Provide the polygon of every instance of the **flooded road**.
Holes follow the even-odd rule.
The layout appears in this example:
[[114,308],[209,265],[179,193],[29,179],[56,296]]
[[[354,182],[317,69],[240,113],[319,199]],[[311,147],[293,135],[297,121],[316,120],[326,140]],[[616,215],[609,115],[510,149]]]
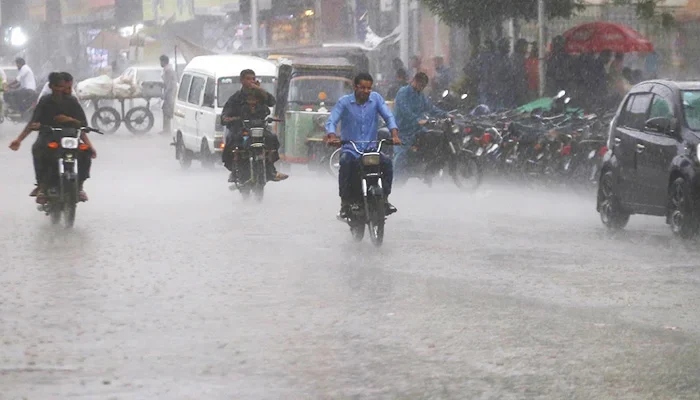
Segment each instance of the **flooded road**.
[[0,335],[0,399],[524,399],[596,399],[700,399],[700,243],[675,240],[661,218],[634,217],[624,233],[608,235],[597,217],[593,198],[568,193],[526,189],[503,183],[487,183],[474,195],[462,193],[449,184],[436,184],[432,189],[415,180],[396,190],[391,199],[400,211],[389,218],[384,248],[352,243],[348,227],[334,220],[339,204],[335,180],[295,166],[288,181],[268,184],[262,205],[229,191],[224,168],[204,169],[196,161],[188,171],[180,170],[167,137],[152,134],[138,138],[126,132],[94,139],[99,154],[85,188],[91,201],[79,205],[74,229],[55,228],[27,196],[33,184],[29,137],[17,154],[6,148],[21,127],[6,123],[0,127]]

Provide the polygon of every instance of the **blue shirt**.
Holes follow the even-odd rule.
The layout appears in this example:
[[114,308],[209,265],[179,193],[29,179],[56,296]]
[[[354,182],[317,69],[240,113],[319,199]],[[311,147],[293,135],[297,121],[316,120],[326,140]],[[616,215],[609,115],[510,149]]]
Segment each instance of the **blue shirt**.
[[396,96],[394,108],[398,125],[402,140],[411,140],[422,128],[417,122],[422,120],[427,114],[441,116],[448,114],[431,104],[425,96],[410,85],[401,88],[398,92]]
[[[398,129],[394,116],[381,95],[375,92],[371,92],[368,100],[363,104],[358,104],[354,93],[340,98],[333,109],[325,125],[326,132],[330,134],[335,134],[338,123],[341,123],[341,133],[340,137],[342,141],[368,142],[377,140],[378,122],[378,117],[381,116],[390,130],[394,129]],[[370,143],[356,143],[357,147],[360,151],[364,151]],[[342,147],[355,153],[351,144],[347,144]]]

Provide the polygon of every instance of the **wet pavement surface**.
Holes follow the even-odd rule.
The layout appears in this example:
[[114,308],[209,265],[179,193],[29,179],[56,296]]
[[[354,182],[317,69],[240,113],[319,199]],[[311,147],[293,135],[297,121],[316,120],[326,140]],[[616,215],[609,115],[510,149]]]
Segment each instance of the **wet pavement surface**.
[[391,200],[400,210],[389,218],[384,248],[352,243],[347,227],[334,219],[339,204],[335,180],[295,167],[288,181],[268,185],[263,203],[245,202],[228,188],[224,168],[204,169],[196,161],[188,171],[180,170],[167,137],[152,134],[138,138],[125,131],[94,139],[99,153],[86,186],[91,201],[78,206],[76,226],[71,230],[52,226],[27,195],[33,185],[29,137],[17,154],[6,148],[21,127],[7,122],[0,127],[0,373],[0,399],[622,399],[699,399],[700,389],[700,242],[675,240],[661,218],[633,217],[626,231],[612,236],[601,226],[591,196],[520,188],[503,183],[487,183],[474,195],[462,193],[449,184],[436,184],[432,189],[415,180],[396,190]]

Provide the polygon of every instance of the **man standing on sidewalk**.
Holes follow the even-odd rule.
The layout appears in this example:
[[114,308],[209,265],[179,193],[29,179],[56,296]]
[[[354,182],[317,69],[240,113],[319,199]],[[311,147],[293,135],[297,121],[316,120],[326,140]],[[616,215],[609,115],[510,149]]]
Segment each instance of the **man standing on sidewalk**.
[[161,67],[163,67],[162,78],[164,83],[163,94],[162,113],[163,111],[163,129],[160,134],[171,134],[171,122],[174,115],[174,111],[177,88],[177,77],[173,68],[169,63],[169,57],[163,54],[160,58]]

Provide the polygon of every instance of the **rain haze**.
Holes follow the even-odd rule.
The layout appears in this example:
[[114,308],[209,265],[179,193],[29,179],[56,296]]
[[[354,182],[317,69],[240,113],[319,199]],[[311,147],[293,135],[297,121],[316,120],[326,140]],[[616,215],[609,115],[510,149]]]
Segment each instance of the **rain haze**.
[[[588,5],[585,9],[553,8],[547,37],[539,33],[537,1],[528,1],[527,19],[513,19],[509,7],[459,10],[454,13],[484,12],[483,22],[451,20],[439,3],[460,5],[462,1],[228,0],[0,1],[3,40],[1,49],[4,91],[0,128],[0,319],[0,399],[700,399],[700,267],[698,242],[678,220],[633,214],[627,224],[603,223],[606,208],[606,168],[615,150],[608,148],[611,123],[633,85],[658,76],[693,79],[692,66],[684,69],[676,59],[700,54],[694,39],[670,47],[631,6]],[[378,135],[390,141],[395,121],[401,146],[388,146],[380,160],[393,160],[394,183],[388,208],[386,164],[371,164],[361,155],[328,137],[333,108],[345,107],[349,119],[358,102],[369,108],[385,99],[392,116]],[[47,126],[79,133],[64,122],[38,127],[18,143],[27,124],[72,112],[67,104],[80,104],[92,131],[76,150]],[[594,49],[565,33],[595,19],[635,30],[626,41]],[[541,49],[550,70],[558,69],[556,36],[567,40],[562,52],[578,67],[562,79],[526,62]],[[673,4],[676,35],[692,35],[700,6],[691,1]],[[370,188],[366,197],[356,183],[346,209],[339,196],[339,177],[347,164]],[[65,161],[72,150],[80,166],[93,157],[89,178],[80,186]],[[270,114],[264,138],[256,138],[249,113]],[[362,71],[371,73],[374,96],[362,103]],[[426,108],[414,119],[406,117],[422,96],[441,110]],[[338,139],[361,140],[340,125]],[[42,160],[39,187],[32,155]],[[362,239],[349,229],[361,217]],[[74,225],[67,228],[71,206],[77,201]],[[241,92],[239,108],[223,106]],[[369,173],[372,167],[384,175],[378,184]],[[247,88],[245,68],[256,72]],[[659,16],[669,11],[661,4],[652,12]],[[353,164],[340,156],[345,152],[355,154]],[[610,60],[603,51],[615,44]],[[49,95],[38,98],[46,82]],[[421,72],[430,79],[423,90]]]

